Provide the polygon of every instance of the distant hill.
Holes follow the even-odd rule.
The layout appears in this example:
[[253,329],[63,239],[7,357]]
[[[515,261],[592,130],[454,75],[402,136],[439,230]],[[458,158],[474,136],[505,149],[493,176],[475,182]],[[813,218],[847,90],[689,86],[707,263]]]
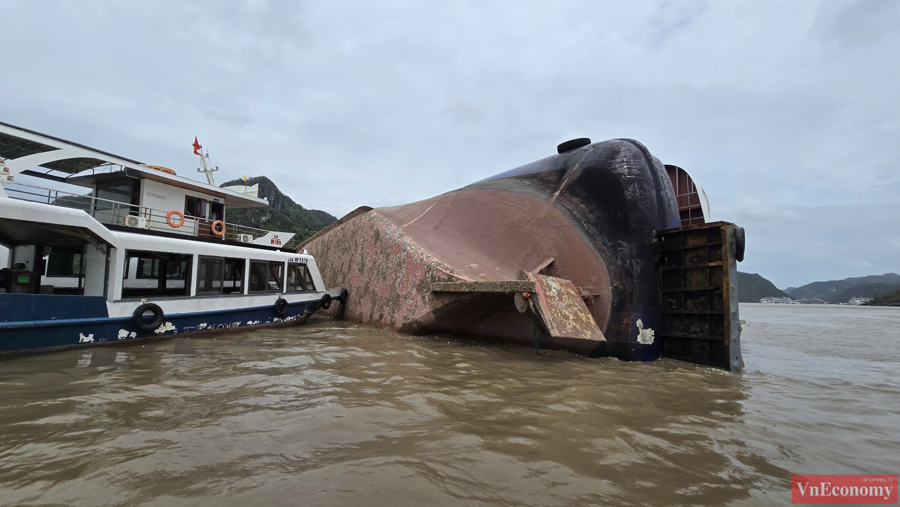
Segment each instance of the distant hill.
[[309,210],[304,208],[282,192],[271,180],[264,176],[248,178],[246,182],[242,180],[232,180],[220,186],[245,185],[251,186],[259,183],[259,197],[268,199],[270,205],[266,208],[246,209],[237,209],[231,208],[227,211],[226,220],[230,223],[267,230],[297,233],[294,242],[302,241],[328,225],[336,221],[336,217],[319,210]]
[[758,274],[738,272],[738,294],[739,302],[747,303],[752,302],[757,304],[762,297],[787,297],[789,296],[779,289],[771,282]]
[[[785,291],[794,299],[817,298],[828,301],[839,296],[844,297],[844,291],[863,284],[880,284],[895,285],[900,284],[900,275],[893,273],[888,273],[881,275],[875,275],[820,282],[815,282],[796,288],[790,288]],[[855,297],[858,295],[854,294],[849,297]],[[845,301],[850,298],[844,298],[843,301]]]
[[84,211],[90,212],[92,205],[92,197],[89,195],[65,195],[57,197],[52,204],[59,206],[76,209],[80,209]]

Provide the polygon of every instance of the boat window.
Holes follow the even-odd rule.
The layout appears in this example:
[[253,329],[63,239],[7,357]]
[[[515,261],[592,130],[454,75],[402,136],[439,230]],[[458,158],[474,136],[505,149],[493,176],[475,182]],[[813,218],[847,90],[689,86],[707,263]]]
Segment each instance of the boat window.
[[202,237],[213,237],[214,235],[211,226],[213,222],[224,219],[224,204],[220,202],[206,200],[198,197],[186,196],[185,201],[185,216],[192,219],[198,225],[197,234]]
[[192,255],[126,250],[126,271],[123,282],[123,298],[138,298],[148,296],[189,296],[189,284],[185,282],[190,278],[191,261]]
[[316,290],[308,270],[306,264],[290,263],[288,264],[287,281],[287,286],[286,291],[291,292],[295,292],[311,290]]
[[211,201],[196,197],[186,196],[185,201],[185,215],[191,217],[207,219],[211,221],[220,220],[224,220],[224,204],[215,200]]
[[222,288],[224,269],[224,259],[215,257],[200,257],[198,261],[197,288],[197,294],[222,293]]
[[314,283],[311,277],[311,274],[308,268],[304,270],[305,274],[307,291],[308,290],[316,290],[315,284]]
[[272,291],[280,291],[282,287],[284,264],[280,262],[269,262],[269,276],[267,282],[267,290]]
[[205,200],[190,196],[186,196],[185,211],[186,216],[201,218],[206,218],[206,214],[204,206]]
[[242,294],[244,259],[208,257],[200,257],[198,263],[197,294]]
[[[161,264],[161,259],[150,257],[136,257],[134,263],[136,267],[136,278],[149,278],[154,279],[158,277]],[[184,280],[187,272],[187,261],[178,262],[176,261],[171,261],[166,264],[165,270],[167,278]],[[126,278],[129,274],[131,261],[126,264]]]
[[49,277],[72,277],[84,275],[84,267],[81,253],[52,251],[48,258],[46,276]]
[[220,220],[224,220],[224,204],[219,202],[211,202],[210,205],[210,210],[209,219],[213,221]]
[[95,201],[93,213],[94,217],[102,223],[119,223],[121,215],[136,214],[138,201],[140,197],[140,180],[130,180],[97,183],[95,197],[99,198]]
[[224,278],[223,289],[226,294],[239,294],[243,293],[244,271],[245,261],[242,259],[226,258],[224,264]]
[[284,265],[280,262],[251,261],[249,285],[249,292],[280,292],[282,286]]
[[266,288],[266,282],[268,267],[268,263],[263,261],[251,261],[250,266],[249,292],[265,292]]
[[34,270],[34,275],[40,275],[39,285],[33,285],[34,293],[65,295],[82,295],[84,291],[85,263],[83,254],[84,250],[84,244],[45,245],[49,250],[48,255],[44,256]]

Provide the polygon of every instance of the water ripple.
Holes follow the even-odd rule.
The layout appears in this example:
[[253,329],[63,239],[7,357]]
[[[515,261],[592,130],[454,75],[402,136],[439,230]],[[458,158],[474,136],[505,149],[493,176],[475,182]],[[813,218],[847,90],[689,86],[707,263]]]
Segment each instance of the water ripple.
[[0,361],[0,505],[296,505],[693,505],[697,504],[772,505],[789,502],[790,473],[896,473],[900,464],[898,386],[900,309],[771,308],[742,305],[747,372],[743,376],[669,360],[640,364],[551,352],[537,356],[527,348],[497,346],[443,337],[413,337],[331,321],[208,339],[177,338],[124,347],[83,349]]

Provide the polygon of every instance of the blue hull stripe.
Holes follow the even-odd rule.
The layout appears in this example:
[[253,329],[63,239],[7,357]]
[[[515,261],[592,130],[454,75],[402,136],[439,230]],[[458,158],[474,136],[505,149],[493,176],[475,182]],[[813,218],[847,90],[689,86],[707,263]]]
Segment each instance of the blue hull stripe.
[[146,331],[135,328],[130,317],[66,319],[0,323],[0,353],[32,351],[51,348],[67,347],[108,342],[116,342],[151,337],[160,337],[178,334],[186,334],[221,329],[250,328],[261,325],[299,321],[318,310],[319,300],[289,303],[287,316],[280,318],[275,314],[274,305],[169,315],[165,316],[164,325],[157,329]]
[[122,321],[130,321],[131,317],[120,317],[116,318],[103,317],[99,318],[68,319],[50,320],[27,321],[0,323],[0,331],[14,329],[40,327],[54,327],[76,325],[84,325],[108,323]]
[[[63,319],[53,320],[18,321],[14,322],[0,322],[0,330],[35,327],[53,327],[73,325],[86,325],[102,323],[127,322],[131,321],[132,317],[99,317],[97,318]],[[200,312],[193,312],[181,313],[173,315],[165,315],[165,319],[169,320],[179,318],[188,317],[209,316],[223,314],[233,314],[247,310],[258,310],[271,308],[271,305],[263,306],[225,309]],[[289,308],[307,304],[310,302],[296,302],[288,304]]]
[[57,319],[64,320],[93,317],[91,318],[109,317],[105,298],[98,296],[59,295],[5,293],[0,295],[0,322],[40,321]]

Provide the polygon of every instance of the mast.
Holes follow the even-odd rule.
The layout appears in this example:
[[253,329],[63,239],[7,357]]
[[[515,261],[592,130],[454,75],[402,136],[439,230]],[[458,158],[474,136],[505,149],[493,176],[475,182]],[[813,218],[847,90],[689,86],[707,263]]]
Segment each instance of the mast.
[[218,171],[218,167],[211,168],[208,161],[209,157],[207,150],[205,154],[195,135],[195,140],[193,145],[195,154],[199,156],[201,160],[202,168],[198,168],[197,171],[205,174],[209,185],[215,186],[213,172]]

